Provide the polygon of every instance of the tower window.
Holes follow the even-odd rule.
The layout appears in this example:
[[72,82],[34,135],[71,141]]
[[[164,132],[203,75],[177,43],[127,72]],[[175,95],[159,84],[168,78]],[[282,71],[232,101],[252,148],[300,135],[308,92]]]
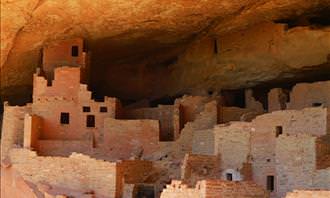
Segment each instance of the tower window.
[[107,107],[100,107],[100,112],[107,112],[107,110],[108,112]]
[[89,106],[83,106],[83,112],[90,112],[91,110]]
[[69,113],[65,112],[61,112],[60,119],[60,123],[63,124],[69,124]]
[[276,137],[277,137],[282,134],[283,134],[283,127],[281,126],[276,126]]
[[274,183],[275,185],[274,180],[274,176],[267,176],[267,189],[268,191],[273,192],[274,190]]
[[73,57],[77,57],[79,54],[79,50],[78,46],[72,46],[71,53],[71,54]]
[[232,181],[233,179],[232,175],[233,177],[232,173],[226,173],[226,178],[228,181]]
[[95,127],[95,116],[93,115],[87,115],[86,120],[86,126],[89,127]]

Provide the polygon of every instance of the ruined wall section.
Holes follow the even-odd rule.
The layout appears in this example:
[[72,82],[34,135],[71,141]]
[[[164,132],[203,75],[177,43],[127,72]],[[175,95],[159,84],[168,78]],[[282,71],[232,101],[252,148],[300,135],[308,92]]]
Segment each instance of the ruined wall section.
[[9,106],[8,103],[4,103],[3,123],[2,126],[1,148],[1,159],[5,159],[8,155],[9,150],[17,145],[18,146],[23,146],[24,138],[24,118],[26,113],[31,113],[31,105],[29,104],[26,106]]
[[184,198],[188,197],[195,198],[206,198],[223,197],[234,198],[238,197],[243,198],[269,198],[269,194],[259,186],[252,182],[234,182],[218,180],[202,180],[196,184],[195,188],[190,188],[186,185],[181,182],[183,181],[177,181],[173,180],[171,184],[167,186],[161,194],[161,198],[174,198],[172,197],[180,198]]
[[186,197],[193,198],[200,198],[204,197],[202,195],[201,189],[194,188],[190,188],[185,184],[181,182],[183,181],[173,180],[172,180],[171,184],[167,185],[166,186],[166,187],[161,194],[160,198],[188,198]]
[[[193,149],[193,141],[195,145],[201,145],[201,142],[204,142],[204,139],[199,139],[207,136],[207,141],[212,142],[213,137],[211,129],[217,124],[217,117],[218,113],[217,106],[217,101],[213,100],[213,101],[209,102],[202,106],[204,108],[202,112],[200,112],[193,122],[188,122],[182,130],[180,137],[176,142],[174,148],[174,152],[180,155],[184,156],[185,153],[191,153]],[[204,151],[209,152],[211,148],[209,148],[202,146],[201,149],[207,149]],[[204,153],[203,151],[199,151],[194,148],[194,153]],[[198,131],[197,134],[194,132]],[[204,145],[207,143],[205,141]]]
[[36,184],[41,183],[46,183],[51,186],[67,188],[69,185],[72,190],[85,191],[89,189],[94,191],[96,196],[118,197],[120,193],[116,191],[116,183],[118,178],[116,177],[117,169],[116,163],[111,163],[90,158],[90,157],[79,154],[72,154],[69,158],[55,157],[43,157],[37,156],[35,152],[23,149],[13,149],[10,154],[10,158],[13,168],[20,173],[25,180]]

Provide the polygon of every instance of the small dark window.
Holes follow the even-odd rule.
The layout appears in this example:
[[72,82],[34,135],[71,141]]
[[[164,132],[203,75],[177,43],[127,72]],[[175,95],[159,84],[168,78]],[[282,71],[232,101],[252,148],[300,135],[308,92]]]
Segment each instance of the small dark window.
[[107,107],[100,107],[100,112],[107,112]]
[[86,122],[86,126],[89,127],[95,127],[95,116],[93,115],[87,115]]
[[214,39],[214,53],[217,54],[218,54],[218,44],[217,39]]
[[79,54],[79,50],[78,46],[72,46],[71,52],[73,57],[77,57]]
[[267,189],[268,191],[273,192],[274,190],[274,176],[267,176]]
[[277,137],[282,134],[283,134],[283,127],[281,126],[276,126],[276,137]]
[[65,112],[61,112],[60,119],[60,123],[63,124],[69,124],[69,113]]
[[322,103],[313,103],[312,105],[313,107],[317,107],[322,106]]
[[86,106],[83,106],[83,112],[90,112],[91,111],[90,107]]
[[228,181],[232,181],[233,177],[232,179],[232,173],[226,173],[226,178]]

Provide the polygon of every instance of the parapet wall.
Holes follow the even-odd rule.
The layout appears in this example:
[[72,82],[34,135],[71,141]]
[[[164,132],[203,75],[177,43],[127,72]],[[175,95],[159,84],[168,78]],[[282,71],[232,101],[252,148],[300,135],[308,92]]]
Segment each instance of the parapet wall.
[[171,184],[166,186],[161,195],[161,198],[185,198],[189,197],[190,198],[213,198],[217,197],[236,198],[269,198],[269,193],[264,190],[259,186],[252,182],[235,182],[219,180],[203,180],[197,183],[195,188],[190,188],[185,184],[180,181],[172,180]]

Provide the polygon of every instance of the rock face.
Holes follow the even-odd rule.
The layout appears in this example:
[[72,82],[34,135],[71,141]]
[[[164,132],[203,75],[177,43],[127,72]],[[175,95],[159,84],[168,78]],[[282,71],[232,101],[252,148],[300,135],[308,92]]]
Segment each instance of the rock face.
[[40,48],[51,41],[75,37],[83,37],[92,55],[91,87],[100,94],[115,95],[125,99],[155,98],[198,89],[205,90],[217,90],[221,88],[235,88],[251,86],[280,77],[285,78],[295,76],[297,72],[306,67],[313,67],[322,72],[329,70],[328,55],[330,51],[330,29],[323,26],[316,29],[297,27],[286,31],[282,25],[269,24],[269,22],[288,18],[293,19],[303,15],[311,17],[329,10],[330,4],[329,0],[306,1],[302,0],[267,0],[258,1],[244,0],[237,2],[228,0],[172,1],[145,0],[123,1],[116,0],[102,1],[82,1],[74,0],[68,1],[32,0],[28,1],[10,0],[1,0],[1,96],[5,99],[21,100],[31,94],[32,74],[40,63],[41,57]]

